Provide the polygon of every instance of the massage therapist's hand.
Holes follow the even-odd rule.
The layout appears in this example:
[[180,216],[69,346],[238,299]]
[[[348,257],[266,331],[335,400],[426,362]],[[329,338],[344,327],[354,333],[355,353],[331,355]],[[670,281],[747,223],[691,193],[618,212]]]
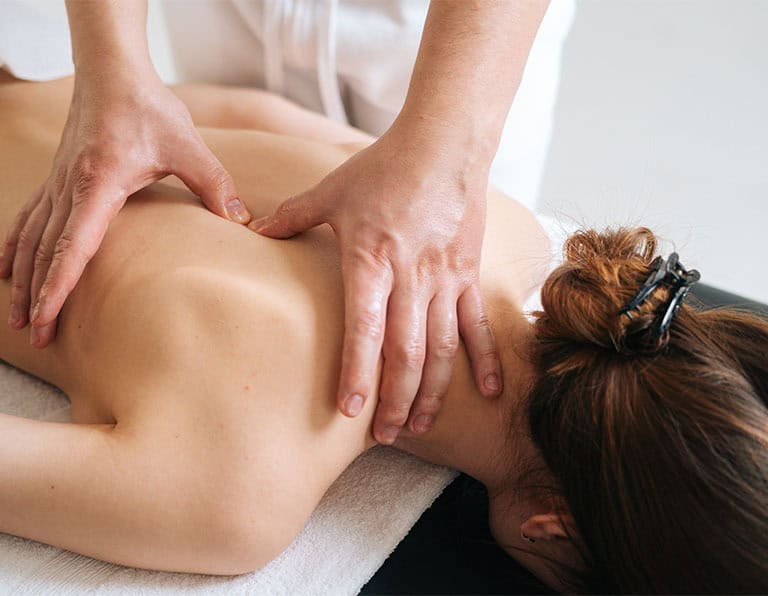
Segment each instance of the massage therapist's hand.
[[147,0],[122,0],[118,2],[66,0],[76,77],[72,103],[50,176],[22,209],[8,235],[0,262],[0,277],[12,276],[9,323],[15,329],[21,329],[32,319],[31,344],[42,348],[54,338],[58,312],[101,242],[107,228],[130,194],[169,174],[176,174],[213,212],[243,224],[251,218],[236,196],[233,180],[203,142],[192,123],[188,110],[161,82],[151,63],[146,36]]
[[286,202],[261,226],[260,233],[277,238],[287,237],[324,222],[330,223],[339,238],[345,293],[345,330],[338,401],[341,411],[354,416],[370,393],[382,345],[385,358],[373,433],[381,443],[392,443],[406,420],[413,431],[427,431],[448,387],[460,331],[470,357],[478,389],[488,397],[501,393],[502,376],[499,358],[479,290],[478,273],[485,216],[485,201],[488,173],[512,99],[515,95],[535,34],[546,10],[547,0],[509,0],[501,3],[482,0],[431,1],[405,104],[392,127],[378,141],[346,162],[311,190]]
[[139,78],[127,79],[115,76],[77,81],[69,114],[50,176],[19,213],[10,231],[4,248],[0,276],[12,275],[9,322],[12,328],[20,329],[32,321],[31,342],[34,347],[44,347],[54,338],[57,314],[100,244],[109,224],[131,194],[168,174],[177,174],[211,211],[240,223],[246,223],[251,218],[236,197],[232,179],[201,139],[185,106],[152,72]]
[[499,359],[479,288],[478,272],[485,217],[487,170],[451,151],[434,137],[417,142],[415,128],[395,126],[375,143],[349,159],[314,188],[283,203],[272,216],[252,222],[249,227],[272,238],[286,238],[322,223],[330,223],[340,243],[345,302],[345,327],[338,404],[343,413],[355,417],[372,391],[382,345],[384,358],[379,405],[374,420],[374,435],[380,443],[391,444],[406,421],[414,432],[428,431],[450,381],[461,331],[480,391],[490,397],[500,393],[502,379]]

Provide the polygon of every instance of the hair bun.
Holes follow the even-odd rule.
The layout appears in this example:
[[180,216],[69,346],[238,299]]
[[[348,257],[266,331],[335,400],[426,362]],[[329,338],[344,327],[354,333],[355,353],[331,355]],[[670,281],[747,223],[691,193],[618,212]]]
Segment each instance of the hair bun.
[[596,230],[578,231],[567,240],[564,247],[564,263],[550,274],[542,289],[543,312],[538,315],[537,330],[542,337],[590,344],[624,354],[652,354],[666,346],[668,334],[658,338],[656,331],[657,308],[667,293],[662,287],[629,317],[620,310],[631,300],[648,276],[657,246],[656,237],[648,228],[640,227],[609,230],[599,234]]

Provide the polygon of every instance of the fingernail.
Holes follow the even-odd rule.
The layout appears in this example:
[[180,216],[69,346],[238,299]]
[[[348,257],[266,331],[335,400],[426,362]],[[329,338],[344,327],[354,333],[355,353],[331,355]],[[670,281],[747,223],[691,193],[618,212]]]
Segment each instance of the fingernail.
[[259,232],[269,218],[269,216],[265,216],[257,219],[248,224],[248,228],[255,232]]
[[432,427],[433,417],[429,415],[421,414],[416,417],[414,421],[413,427],[415,432],[420,433],[427,432]]
[[380,443],[386,445],[390,445],[394,443],[399,433],[399,428],[395,426],[389,426],[384,429],[381,433]]
[[20,308],[15,304],[11,304],[10,309],[8,323],[11,326],[15,326],[19,322],[20,318]]
[[39,337],[38,328],[34,326],[31,327],[30,336],[30,343],[33,347],[34,346],[36,345],[39,339]]
[[40,308],[40,301],[38,301],[35,305],[32,311],[31,315],[30,322],[34,324],[37,320],[39,316]]
[[353,394],[347,398],[344,405],[345,411],[348,416],[353,417],[357,416],[361,412],[363,405],[363,399],[361,395],[357,394]]
[[484,381],[485,388],[489,391],[496,392],[500,389],[498,376],[494,373],[490,373],[492,374],[487,375]]
[[244,223],[248,221],[250,217],[242,202],[239,198],[235,198],[226,203],[226,210],[229,218],[240,223]]

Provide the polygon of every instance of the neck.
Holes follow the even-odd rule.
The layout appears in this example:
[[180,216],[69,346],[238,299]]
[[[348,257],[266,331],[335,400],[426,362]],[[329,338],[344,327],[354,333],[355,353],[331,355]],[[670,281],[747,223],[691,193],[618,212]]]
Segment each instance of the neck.
[[457,359],[452,382],[431,431],[422,435],[416,435],[406,429],[394,445],[430,462],[458,469],[483,483],[488,491],[489,503],[489,528],[496,541],[507,553],[529,569],[543,581],[559,591],[567,591],[572,587],[563,583],[559,562],[564,562],[571,568],[579,565],[579,554],[570,540],[553,540],[550,536],[531,545],[521,536],[522,526],[537,514],[550,514],[554,511],[551,499],[543,500],[526,489],[526,475],[531,470],[544,470],[544,465],[527,429],[526,395],[534,379],[534,370],[528,356],[534,329],[515,308],[497,309],[496,323],[492,324],[495,336],[500,339],[504,377],[504,392],[496,401],[485,398],[476,390],[466,354]]
[[508,307],[496,310],[496,316],[491,317],[495,336],[501,339],[502,368],[504,372],[504,391],[498,399],[485,398],[477,391],[466,354],[462,352],[457,359],[452,380],[432,429],[425,434],[415,434],[406,429],[402,432],[395,446],[430,462],[458,469],[483,483],[491,495],[503,493],[508,487],[517,455],[525,451],[527,433],[524,429],[525,416],[523,411],[519,411],[532,374],[531,364],[526,360],[526,348],[532,328],[518,311]]

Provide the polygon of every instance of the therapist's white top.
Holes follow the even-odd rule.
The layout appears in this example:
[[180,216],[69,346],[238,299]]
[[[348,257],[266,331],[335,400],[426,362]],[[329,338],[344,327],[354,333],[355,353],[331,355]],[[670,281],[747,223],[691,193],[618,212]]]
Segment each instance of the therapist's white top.
[[[276,92],[339,121],[347,121],[375,135],[386,130],[403,105],[428,7],[428,0],[150,0],[149,37],[153,60],[165,82],[194,81],[255,86]],[[491,182],[531,207],[535,206],[550,138],[562,50],[574,14],[574,0],[551,0],[505,128],[491,172]],[[48,80],[73,73],[64,3],[48,0],[0,0],[0,65],[24,80]]]

